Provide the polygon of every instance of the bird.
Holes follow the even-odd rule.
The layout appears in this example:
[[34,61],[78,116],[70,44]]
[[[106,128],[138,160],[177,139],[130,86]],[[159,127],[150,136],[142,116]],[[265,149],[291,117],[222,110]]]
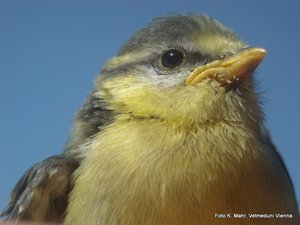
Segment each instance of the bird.
[[62,153],[48,158],[30,168],[16,185],[11,194],[7,208],[2,212],[2,219],[19,221],[26,220],[62,223],[68,225],[160,225],[257,224],[300,224],[298,207],[292,182],[283,160],[272,140],[265,124],[261,98],[255,77],[256,67],[261,64],[267,53],[265,49],[251,46],[233,31],[216,20],[202,13],[168,14],[157,18],[133,34],[131,38],[123,44],[116,55],[105,63],[96,79],[94,87],[75,117],[72,133]]

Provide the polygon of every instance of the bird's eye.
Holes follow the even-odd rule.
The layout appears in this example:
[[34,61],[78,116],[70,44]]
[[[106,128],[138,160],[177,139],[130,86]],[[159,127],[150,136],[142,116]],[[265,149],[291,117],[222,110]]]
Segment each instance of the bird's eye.
[[184,60],[184,54],[181,50],[175,49],[172,49],[165,51],[162,56],[161,61],[162,66],[169,69],[173,69],[182,64]]

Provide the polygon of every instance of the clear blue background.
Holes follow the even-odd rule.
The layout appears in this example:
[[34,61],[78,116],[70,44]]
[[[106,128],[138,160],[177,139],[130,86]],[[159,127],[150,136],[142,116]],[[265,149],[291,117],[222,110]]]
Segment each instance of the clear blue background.
[[300,163],[299,159],[300,123],[300,89],[300,57],[300,1],[237,0],[217,1],[213,0],[197,1],[170,1],[162,0],[137,1],[50,0],[0,0],[0,170],[0,206],[2,210],[7,201],[9,192],[25,170],[35,163],[49,156],[60,153],[68,137],[74,115],[91,89],[95,78],[106,60],[114,55],[121,44],[129,38],[133,32],[145,25],[153,18],[172,12],[203,12],[217,19],[234,30],[252,45],[266,48],[269,54],[258,70],[257,76],[261,82],[260,88],[264,93],[264,107],[266,114],[266,124],[270,128],[274,141],[281,151],[294,183],[299,203],[300,189]]

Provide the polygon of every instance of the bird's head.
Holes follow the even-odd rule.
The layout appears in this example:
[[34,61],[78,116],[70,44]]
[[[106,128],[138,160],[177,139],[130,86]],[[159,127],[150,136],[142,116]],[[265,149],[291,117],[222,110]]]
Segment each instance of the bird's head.
[[256,94],[253,88],[253,79],[252,75],[255,69],[263,59],[266,53],[264,49],[258,48],[251,48],[229,29],[223,26],[217,21],[202,14],[189,14],[185,15],[175,15],[158,18],[148,26],[135,33],[133,37],[121,48],[117,56],[107,62],[96,82],[96,90],[94,94],[105,102],[106,107],[117,115],[127,115],[133,118],[156,119],[181,123],[195,123],[200,124],[224,121],[233,121],[238,122],[251,121],[255,123],[261,119],[261,113]]

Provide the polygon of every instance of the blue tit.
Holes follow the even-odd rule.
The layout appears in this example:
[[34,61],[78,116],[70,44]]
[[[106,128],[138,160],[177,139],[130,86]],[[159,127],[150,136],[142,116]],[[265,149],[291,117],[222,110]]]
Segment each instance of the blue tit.
[[148,25],[135,33],[120,49],[117,55],[105,64],[96,80],[94,88],[77,115],[70,140],[61,155],[51,157],[31,168],[17,184],[11,195],[10,203],[2,215],[8,219],[58,222],[68,225],[189,225],[228,224],[235,225],[266,224],[270,225],[287,224],[300,224],[297,204],[292,184],[286,168],[263,123],[263,114],[260,104],[260,97],[256,90],[253,75],[256,68],[262,61],[267,53],[264,49],[251,47],[237,36],[234,32],[217,21],[203,14],[178,14],[158,18]]

